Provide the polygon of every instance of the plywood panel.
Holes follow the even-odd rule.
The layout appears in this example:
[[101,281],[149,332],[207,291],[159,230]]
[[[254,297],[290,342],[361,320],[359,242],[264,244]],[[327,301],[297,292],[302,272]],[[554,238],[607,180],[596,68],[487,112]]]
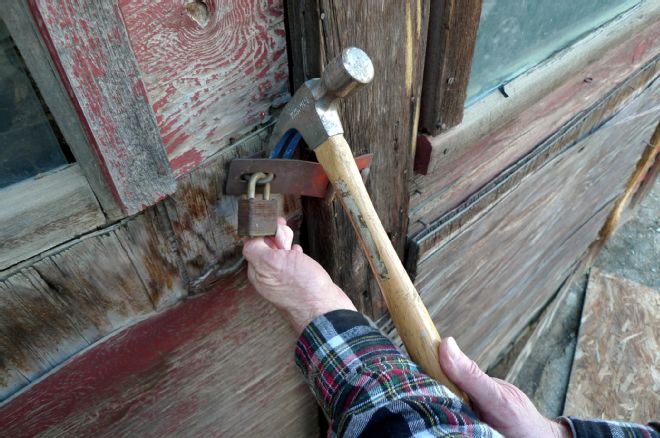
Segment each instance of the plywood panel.
[[566,415],[594,418],[619,419],[641,423],[645,423],[656,418],[660,409],[660,302],[660,291],[649,288],[623,278],[612,276],[594,268],[590,274],[577,345],[564,411]]
[[490,365],[502,349],[556,291],[575,262],[596,238],[615,200],[621,193],[656,126],[660,110],[657,80],[653,85],[594,133],[553,157],[540,168],[517,183],[484,211],[444,239],[427,248],[419,263],[416,284],[442,334],[456,336],[465,349],[484,366]]
[[268,120],[270,106],[288,96],[288,78],[282,4],[282,0],[269,1],[257,0],[118,0],[131,42],[171,165],[177,175],[185,174],[211,155],[244,135],[254,125]]
[[295,335],[274,308],[259,298],[247,284],[244,270],[222,286],[123,331],[75,357],[64,366],[0,407],[0,427],[5,435],[19,438],[41,434],[50,436],[149,437],[176,436],[251,436],[296,437],[317,436],[317,406],[294,364],[293,357]]

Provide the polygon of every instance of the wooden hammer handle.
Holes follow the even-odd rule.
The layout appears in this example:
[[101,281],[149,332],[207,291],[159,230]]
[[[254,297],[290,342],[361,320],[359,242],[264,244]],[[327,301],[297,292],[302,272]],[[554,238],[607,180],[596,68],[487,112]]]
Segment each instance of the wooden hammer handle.
[[347,212],[381,290],[393,321],[411,359],[419,365],[423,371],[447,387],[469,404],[468,397],[446,377],[439,364],[438,355],[438,348],[441,338],[423,302],[403,266],[380,221],[365,187],[348,144],[342,135],[336,135],[331,137],[315,149],[316,156],[334,187],[338,198]]

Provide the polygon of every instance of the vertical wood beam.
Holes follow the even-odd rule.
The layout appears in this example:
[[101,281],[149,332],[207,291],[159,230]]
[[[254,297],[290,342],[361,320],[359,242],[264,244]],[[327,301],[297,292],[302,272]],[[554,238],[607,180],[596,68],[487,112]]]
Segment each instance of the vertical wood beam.
[[446,130],[460,123],[463,117],[463,112],[481,12],[482,0],[440,0],[431,3],[428,38],[426,53],[422,97],[422,108],[420,122],[420,127],[434,135]]
[[91,2],[76,0],[63,0],[57,3],[46,0],[29,0],[29,5],[43,38],[78,113],[91,143],[105,180],[125,214],[134,214],[175,192],[176,185],[137,64],[116,2]]
[[[324,0],[306,1],[294,0],[287,3],[289,51],[294,87],[299,86],[302,81],[319,75],[324,65],[348,46],[357,46],[366,51],[372,59],[376,73],[373,83],[346,99],[340,107],[346,136],[354,154],[375,153],[367,187],[382,222],[400,256],[405,248],[408,220],[408,181],[414,153],[414,141],[417,125],[430,0],[399,1],[391,0],[381,1],[377,8],[372,2],[356,2],[348,0]],[[363,255],[349,221],[338,203],[308,199],[303,203],[307,234],[306,250],[326,268],[336,283],[346,291],[360,310],[377,319],[386,312],[384,302]]]

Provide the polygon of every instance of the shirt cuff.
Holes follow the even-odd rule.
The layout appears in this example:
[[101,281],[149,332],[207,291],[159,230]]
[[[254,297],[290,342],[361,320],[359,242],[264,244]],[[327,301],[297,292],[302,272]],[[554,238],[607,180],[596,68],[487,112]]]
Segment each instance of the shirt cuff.
[[574,438],[582,438],[601,437],[605,438],[624,437],[638,437],[642,438],[651,437],[660,437],[659,433],[652,425],[646,426],[639,424],[597,419],[585,419],[574,417],[563,416],[558,418],[558,420],[568,425]]
[[347,310],[336,310],[316,318],[305,329],[298,340],[295,353],[296,363],[301,370],[323,410],[330,416],[338,409],[344,409],[349,400],[338,400],[336,396],[348,378],[358,372],[365,363],[376,360],[385,363],[389,360],[402,360],[402,352],[371,323],[368,319],[358,312]]

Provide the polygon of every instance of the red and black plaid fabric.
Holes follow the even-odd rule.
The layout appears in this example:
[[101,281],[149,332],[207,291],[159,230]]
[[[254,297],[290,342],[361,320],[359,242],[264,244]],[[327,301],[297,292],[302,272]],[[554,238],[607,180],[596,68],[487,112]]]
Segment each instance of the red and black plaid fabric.
[[[296,349],[296,363],[302,371],[314,395],[330,422],[329,436],[356,437],[422,437],[445,436],[478,437],[501,437],[499,433],[483,422],[449,390],[421,372],[400,350],[361,314],[346,310],[338,310],[319,317],[306,328],[298,341]],[[653,429],[641,425],[561,417],[570,425],[575,437],[660,437]]]

